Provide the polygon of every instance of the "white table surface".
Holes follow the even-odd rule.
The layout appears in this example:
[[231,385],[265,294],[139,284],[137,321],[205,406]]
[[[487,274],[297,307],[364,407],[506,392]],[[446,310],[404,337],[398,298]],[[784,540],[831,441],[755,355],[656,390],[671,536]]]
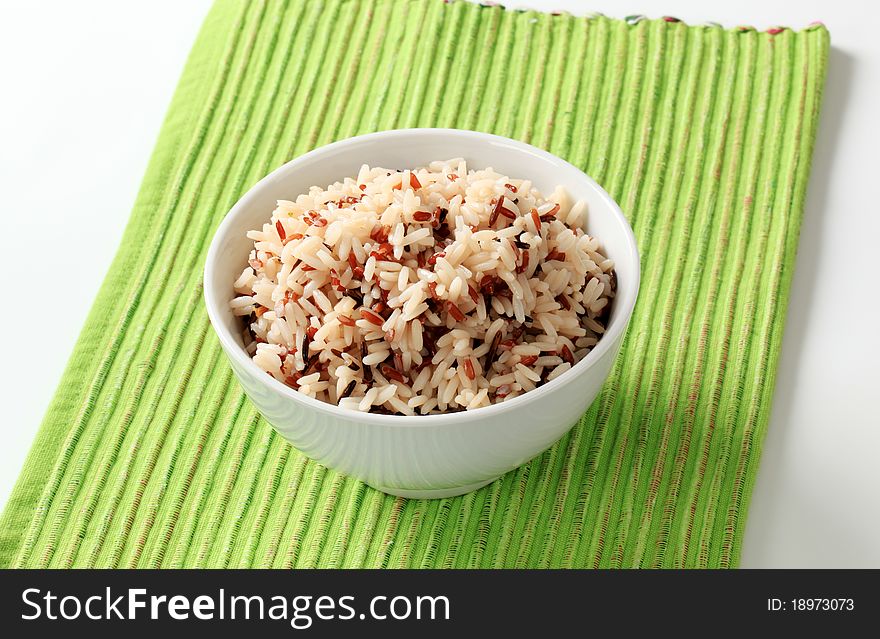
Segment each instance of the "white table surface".
[[[680,0],[637,0],[626,3],[531,0],[507,4],[581,13],[595,9],[615,18],[638,12],[651,17],[673,15],[693,24],[711,20],[730,26],[749,24],[761,29],[781,24],[799,28],[821,19],[831,31],[833,47],[769,432],[747,525],[742,562],[743,567],[880,567],[880,420],[874,400],[880,397],[880,354],[878,262],[880,161],[880,13],[875,4],[850,0],[741,0],[725,4]],[[0,382],[3,440],[0,450],[0,504],[5,503],[96,293],[115,252],[183,63],[210,2],[206,0],[129,2],[83,0],[73,3],[0,2],[0,194],[0,275],[6,289],[0,334],[5,337]],[[25,325],[29,339],[19,338]]]

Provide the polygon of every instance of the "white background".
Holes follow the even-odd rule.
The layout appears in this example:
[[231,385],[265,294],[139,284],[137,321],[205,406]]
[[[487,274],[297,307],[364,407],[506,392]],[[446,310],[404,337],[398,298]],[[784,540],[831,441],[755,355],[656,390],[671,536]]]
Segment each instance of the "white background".
[[[206,0],[131,2],[82,0],[50,3],[1,2],[0,7],[0,271],[4,301],[0,334],[4,338],[0,384],[3,438],[0,447],[0,505],[6,501],[91,304],[115,252],[182,65],[210,3]],[[880,181],[880,14],[873,3],[838,0],[797,1],[740,0],[723,4],[680,0],[595,1],[535,0],[508,4],[581,14],[595,9],[615,18],[637,13],[653,17],[673,15],[693,24],[711,20],[730,26],[749,24],[761,29],[781,24],[799,28],[821,19],[831,31],[833,46],[771,422],[747,525],[742,567],[880,567],[880,420],[875,400],[880,396],[878,245],[880,221],[877,192]]]

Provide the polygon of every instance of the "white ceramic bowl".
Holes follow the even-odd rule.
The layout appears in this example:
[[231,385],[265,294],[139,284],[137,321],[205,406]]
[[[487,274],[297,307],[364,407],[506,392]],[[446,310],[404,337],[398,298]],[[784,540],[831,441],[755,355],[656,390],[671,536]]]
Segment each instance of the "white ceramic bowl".
[[[405,497],[434,498],[461,494],[479,488],[546,450],[574,425],[598,393],[619,350],[637,295],[639,284],[639,261],[634,235],[618,206],[599,185],[572,165],[540,149],[510,139],[471,131],[440,129],[409,129],[387,131],[351,138],[319,148],[285,164],[260,181],[241,198],[223,220],[211,244],[205,268],[204,291],[208,314],[236,375],[249,398],[279,433],[305,454],[330,468],[353,476],[384,492]],[[277,199],[292,199],[313,185],[325,185],[356,174],[362,164],[398,168],[422,166],[433,160],[464,156],[471,168],[489,167],[512,177],[530,179],[543,193],[551,193],[558,183],[566,187],[573,198],[587,200],[587,231],[599,239],[607,255],[615,260],[618,286],[606,333],[591,352],[569,371],[543,386],[500,404],[464,412],[422,416],[400,416],[355,412],[307,397],[277,381],[258,368],[243,349],[241,319],[233,316],[228,305],[234,294],[232,284],[244,266],[252,243],[244,234],[268,221]]]

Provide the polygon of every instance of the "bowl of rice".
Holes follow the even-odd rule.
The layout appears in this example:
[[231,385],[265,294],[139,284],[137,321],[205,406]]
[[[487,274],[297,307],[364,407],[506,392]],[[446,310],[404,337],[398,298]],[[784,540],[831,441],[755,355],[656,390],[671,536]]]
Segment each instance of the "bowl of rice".
[[363,135],[324,146],[283,165],[251,188],[229,212],[214,235],[205,266],[205,299],[209,317],[234,372],[250,400],[282,436],[310,458],[392,495],[419,498],[445,497],[476,490],[546,450],[576,423],[600,390],[619,351],[639,290],[639,258],[633,233],[619,207],[596,182],[566,161],[530,145],[485,133],[443,129],[405,129]]

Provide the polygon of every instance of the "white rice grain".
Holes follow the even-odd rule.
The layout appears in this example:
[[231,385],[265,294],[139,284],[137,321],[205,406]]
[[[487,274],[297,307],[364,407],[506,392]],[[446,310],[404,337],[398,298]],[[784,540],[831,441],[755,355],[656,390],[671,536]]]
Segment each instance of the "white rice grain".
[[[614,262],[603,254],[598,240],[584,232],[588,213],[585,202],[572,202],[562,186],[545,198],[529,181],[503,176],[490,169],[470,170],[460,157],[401,172],[363,165],[354,176],[324,188],[316,186],[291,200],[279,200],[269,222],[246,234],[254,244],[246,266],[234,279],[230,310],[247,321],[245,349],[258,367],[309,396],[355,411],[383,410],[405,415],[476,409],[513,398],[565,373],[591,350],[604,333],[606,319],[615,294]],[[493,216],[499,196],[505,213]],[[531,209],[547,217],[536,224]]]

